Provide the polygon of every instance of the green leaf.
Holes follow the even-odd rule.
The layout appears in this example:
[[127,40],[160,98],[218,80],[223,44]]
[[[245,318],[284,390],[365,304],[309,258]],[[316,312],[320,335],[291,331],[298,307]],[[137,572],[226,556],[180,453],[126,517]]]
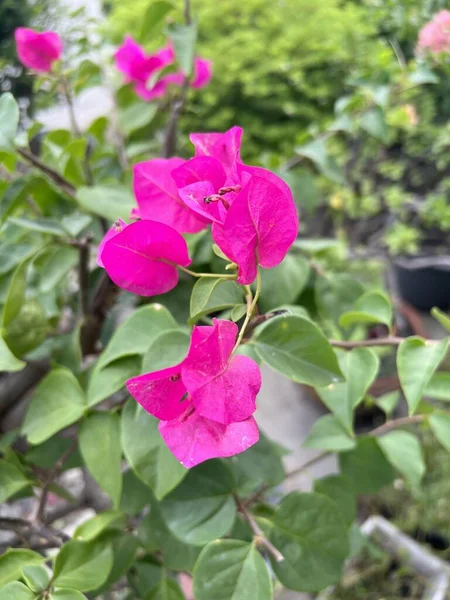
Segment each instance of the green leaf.
[[227,539],[212,542],[203,549],[196,564],[194,572],[194,593],[196,600],[273,600],[273,588],[271,578],[266,564],[260,553],[256,550],[255,545],[239,540]]
[[390,301],[386,295],[377,291],[371,291],[365,293],[356,300],[353,309],[341,315],[339,323],[342,327],[347,328],[357,323],[370,324],[380,323],[385,325],[390,328],[392,323],[392,306]]
[[11,352],[6,343],[2,337],[0,337],[0,372],[10,372],[19,371],[26,367],[26,363],[20,360]]
[[147,485],[146,485],[137,477],[132,469],[130,469],[123,474],[122,495],[119,508],[125,513],[132,516],[136,515],[147,505],[148,505],[153,497]]
[[25,229],[26,229],[56,236],[67,236],[67,232],[61,226],[58,221],[47,218],[35,219],[31,219],[23,217],[12,217],[7,221]]
[[258,332],[254,340],[256,351],[261,360],[280,373],[297,382],[315,386],[325,386],[343,379],[336,356],[328,341],[316,325],[309,320],[298,316],[289,315],[283,318],[279,318],[269,321],[262,330]]
[[386,393],[379,397],[375,401],[377,406],[379,406],[385,413],[389,418],[393,413],[397,406],[400,399],[400,394],[398,390]]
[[231,529],[235,518],[236,508],[232,495],[234,481],[230,472],[220,461],[210,460],[190,470],[179,486],[161,502],[160,506],[166,524],[175,536],[186,543],[196,545],[203,545],[224,535]]
[[342,473],[351,483],[351,488],[355,494],[367,494],[376,493],[385,486],[390,484],[394,478],[394,472],[392,467],[386,458],[376,439],[371,437],[362,437],[357,440],[357,447],[353,450],[339,454],[340,469]]
[[190,344],[190,335],[184,331],[179,329],[164,331],[154,339],[144,356],[142,370],[146,372],[154,371],[178,364],[185,358]]
[[296,154],[302,157],[309,159],[317,169],[321,173],[327,178],[336,183],[341,184],[345,184],[345,175],[341,167],[337,163],[335,159],[329,153],[324,139],[318,139],[299,147],[295,147]]
[[278,486],[284,479],[285,473],[281,457],[282,455],[278,447],[260,431],[260,438],[258,442],[250,448],[244,452],[227,459],[226,462],[231,466],[236,483],[236,487],[242,492],[247,493],[253,491],[265,483],[271,486]]
[[231,316],[231,321],[236,322],[243,318],[247,311],[247,306],[244,304],[238,304],[232,309]]
[[77,539],[83,541],[90,541],[96,538],[104,531],[114,525],[117,527],[123,527],[125,523],[124,516],[121,512],[110,510],[99,514],[78,526],[73,535],[73,539]]
[[112,585],[120,580],[127,572],[134,563],[139,544],[137,537],[131,534],[126,533],[115,537],[112,540],[112,545],[114,557],[112,568],[108,577],[101,587],[95,590],[94,595],[97,596],[97,594],[110,589]]
[[27,273],[29,264],[29,260],[27,259],[19,265],[15,271],[11,280],[3,309],[2,318],[2,326],[5,327],[13,320],[20,311],[25,300],[25,296],[27,279]]
[[[5,460],[0,459],[0,503],[4,502],[15,493],[28,486],[30,482],[20,470],[17,466]],[[1,572],[0,574],[0,586],[1,584]]]
[[231,308],[242,302],[243,296],[242,288],[232,281],[224,280],[220,278],[208,278],[204,277],[199,279],[194,286],[190,301],[190,318],[189,323],[193,324],[205,315],[214,312],[219,312],[228,308]]
[[350,482],[344,477],[340,475],[331,475],[326,477],[316,480],[314,484],[314,491],[327,496],[334,502],[336,503],[340,511],[347,526],[350,526],[355,519],[357,514],[356,497],[352,491]]
[[80,592],[76,590],[66,589],[60,589],[55,591],[49,596],[49,600],[87,600],[86,596]]
[[361,115],[359,123],[361,128],[371,135],[371,136],[384,143],[387,142],[389,136],[389,132],[382,109],[379,107],[375,107],[370,109]]
[[345,377],[345,381],[331,384],[326,388],[322,388],[317,390],[324,404],[329,408],[344,427],[350,435],[353,431],[353,411],[360,403],[364,398],[369,388],[375,379],[379,368],[379,361],[378,357],[371,349],[365,348],[357,348],[350,351],[336,351],[340,368]]
[[158,335],[164,331],[176,329],[178,325],[168,310],[160,304],[155,303],[139,308],[116,330],[111,340],[99,359],[96,368],[101,368],[118,359],[128,356],[144,354]]
[[117,360],[103,368],[94,368],[90,377],[87,390],[87,402],[89,407],[92,407],[124,387],[127,380],[137,375],[141,372],[141,359],[136,356],[129,356],[122,359]]
[[408,404],[410,414],[414,413],[418,405],[433,374],[440,364],[447,352],[449,340],[445,339],[438,343],[430,342],[426,341],[419,337],[409,337],[402,341],[397,352],[397,366],[400,382]]
[[0,205],[0,223],[3,223],[15,210],[21,206],[26,199],[29,185],[30,185],[30,180],[29,176],[24,176],[16,179],[9,184],[1,198]]
[[168,29],[168,33],[173,43],[174,48],[177,60],[184,74],[188,77],[190,76],[192,72],[195,53],[195,48],[197,36],[197,23],[192,23],[188,25],[172,24]]
[[159,583],[145,598],[147,600],[184,600],[184,596],[179,585],[175,580],[169,579],[164,575],[161,579]]
[[35,594],[28,588],[23,584],[17,581],[10,583],[1,589],[0,590],[0,600],[32,600],[36,598]]
[[351,438],[341,422],[334,415],[324,415],[315,422],[312,427],[307,438],[303,444],[304,447],[338,452],[353,449],[356,445],[355,440]]
[[40,383],[34,391],[23,425],[22,432],[31,444],[40,444],[62,429],[76,422],[84,413],[87,406],[85,396],[77,380],[69,370],[64,368],[57,368],[50,372]]
[[66,216],[61,219],[61,224],[64,229],[67,233],[73,237],[77,237],[85,228],[91,224],[93,220],[91,216],[83,213],[75,212]]
[[437,84],[440,80],[438,76],[434,74],[432,70],[425,64],[417,64],[416,68],[413,72],[409,74],[408,78],[410,82],[414,85],[433,84]]
[[327,497],[316,493],[301,493],[293,492],[283,499],[272,519],[271,541],[284,557],[284,561],[279,562],[272,561],[273,568],[281,583],[289,589],[312,592],[320,590],[340,580],[343,564],[349,552],[347,531],[338,506]]
[[450,414],[446,412],[436,411],[428,418],[431,429],[438,440],[446,449],[446,450],[450,452]]
[[426,386],[423,395],[437,400],[444,401],[450,401],[450,372],[440,371],[434,373],[429,381]]
[[161,0],[151,3],[148,7],[144,15],[142,22],[142,26],[140,36],[140,41],[143,43],[152,39],[156,28],[160,26],[164,19],[174,8],[174,4]]
[[105,218],[112,222],[119,218],[128,219],[131,210],[135,204],[134,198],[129,188],[118,184],[113,185],[108,185],[89,187],[80,187],[77,191],[77,200],[81,207],[90,212]]
[[43,563],[46,558],[31,550],[25,549],[8,549],[5,553],[0,556],[0,588],[5,585],[18,579],[22,576],[22,569],[27,566],[34,565],[39,565]]
[[183,542],[174,536],[167,526],[162,516],[158,502],[153,498],[151,505],[150,513],[140,522],[138,533],[142,544],[148,552],[153,552],[157,551],[162,554],[165,568],[177,571],[191,571],[200,552],[200,548]]
[[49,573],[45,567],[40,565],[28,565],[22,568],[22,574],[25,582],[31,590],[35,592],[39,592],[43,590],[48,586],[50,579]]
[[351,309],[356,301],[364,292],[364,288],[360,282],[355,278],[347,274],[341,274],[328,277],[318,277],[315,289],[315,298],[320,316],[324,319],[338,322],[339,318],[342,313]]
[[8,273],[19,264],[36,253],[36,247],[29,243],[13,243],[9,244],[5,243],[0,246],[0,275]]
[[122,483],[121,464],[122,452],[120,444],[120,418],[116,413],[104,412],[91,414],[82,424],[79,433],[80,452],[88,469],[101,488],[111,497],[114,508],[119,505],[122,489]]
[[0,150],[14,150],[14,140],[18,126],[20,113],[19,112],[19,107],[12,94],[8,92],[1,95],[0,98]]
[[389,461],[405,478],[408,483],[413,490],[419,487],[423,476],[425,472],[425,464],[420,443],[414,435],[405,431],[392,431],[380,437],[378,441],[379,445]]
[[300,255],[291,253],[286,256],[282,263],[272,269],[261,269],[262,289],[261,297],[259,304],[262,313],[266,313],[280,305],[287,304],[293,304],[304,289],[308,282],[310,275],[310,262]]
[[148,125],[152,121],[156,114],[159,106],[155,103],[135,102],[119,111],[119,122],[120,130],[127,136],[140,129]]
[[63,246],[62,247],[52,246],[46,252],[39,256],[34,265],[38,271],[40,276],[39,283],[39,288],[41,292],[46,293],[55,289],[56,287],[67,274],[78,262],[79,253],[75,248]]
[[161,499],[171,491],[185,476],[187,471],[170,452],[163,441],[158,430],[158,420],[143,410],[138,403],[130,399],[123,409],[122,416],[121,429],[122,443],[125,456],[133,469],[142,481],[152,489],[157,499]]
[[17,356],[21,357],[27,354],[42,344],[46,338],[49,328],[44,309],[37,300],[33,299],[25,302],[20,308],[20,311],[4,330],[4,339],[11,351]]
[[54,569],[54,583],[56,587],[68,588],[80,591],[88,591],[96,588],[103,584],[107,578],[112,567],[113,561],[113,552],[110,544],[105,542],[92,542],[70,541],[64,545],[56,557]]
[[439,322],[446,331],[450,332],[450,317],[445,313],[440,310],[436,307],[433,307],[431,311],[431,315]]

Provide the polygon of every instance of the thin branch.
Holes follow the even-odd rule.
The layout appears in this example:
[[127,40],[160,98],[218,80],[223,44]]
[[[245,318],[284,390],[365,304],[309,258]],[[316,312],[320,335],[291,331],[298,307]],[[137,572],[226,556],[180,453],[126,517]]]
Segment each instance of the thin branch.
[[247,310],[245,319],[241,328],[234,347],[232,353],[236,351],[241,343],[253,313],[257,305],[261,290],[261,276],[259,268],[257,272],[256,285],[256,289],[255,294],[253,300],[251,300],[251,291],[249,288],[249,293],[247,296]]
[[91,237],[87,236],[83,243],[79,247],[79,287],[80,303],[82,314],[85,319],[89,318],[90,313],[89,298],[89,269],[90,245]]
[[42,161],[34,154],[23,148],[17,148],[16,150],[20,156],[37,168],[47,176],[67,194],[72,197],[75,197],[76,188],[57,171],[50,167]]
[[46,505],[51,486],[54,480],[58,475],[61,469],[65,463],[76,450],[78,442],[75,439],[73,442],[61,456],[50,471],[42,489],[36,519],[40,522],[44,522]]
[[238,508],[247,521],[254,535],[255,544],[264,546],[267,550],[274,558],[278,562],[284,561],[284,557],[280,551],[269,541],[260,527],[241,499],[237,494],[234,494],[234,498]]
[[[423,414],[403,417],[389,421],[367,433],[362,434],[363,436],[380,437],[393,430],[405,426],[421,423],[427,419],[427,415],[421,415]],[[300,475],[314,465],[320,462],[327,457],[335,453],[335,452],[328,450],[320,453],[302,465],[291,471],[285,475],[285,479],[291,478]],[[252,496],[247,500],[247,504],[250,504],[260,498],[272,485],[265,484]]]
[[368,339],[364,340],[352,341],[330,340],[330,344],[335,347],[350,350],[354,348],[366,347],[383,346],[399,346],[405,338],[393,336],[388,336],[388,337]]

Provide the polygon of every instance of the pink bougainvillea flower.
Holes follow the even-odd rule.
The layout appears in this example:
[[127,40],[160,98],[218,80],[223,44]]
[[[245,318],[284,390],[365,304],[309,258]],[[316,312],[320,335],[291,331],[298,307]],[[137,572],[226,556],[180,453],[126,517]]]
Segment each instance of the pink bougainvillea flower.
[[208,459],[233,456],[244,451],[256,443],[260,437],[255,419],[251,416],[246,420],[226,425],[204,418],[195,410],[188,406],[184,414],[175,419],[168,421],[160,421],[159,430],[167,446],[185,468],[191,468]]
[[103,238],[98,247],[97,258],[97,263],[99,267],[104,267],[102,259],[102,254],[105,244],[123,230],[127,225],[122,219],[118,219],[110,229],[106,233]]
[[196,57],[194,61],[194,75],[191,83],[191,87],[195,89],[199,89],[204,87],[209,84],[212,78],[212,61],[198,57]]
[[433,54],[439,54],[445,52],[450,52],[450,11],[446,10],[442,10],[433,16],[432,20],[425,25],[421,30],[419,34],[418,45],[419,50],[431,52]]
[[[161,419],[160,431],[169,448],[185,466],[190,467],[209,458],[233,455],[244,450],[258,440],[257,425],[251,417],[256,408],[256,398],[261,386],[261,375],[258,365],[249,357],[233,354],[238,328],[236,324],[229,321],[213,319],[213,326],[196,326],[192,332],[190,348],[185,359],[179,364],[169,368],[135,377],[127,381],[127,387],[130,393],[147,412]],[[183,437],[185,441],[184,451],[182,447]]]
[[211,132],[213,133],[194,133],[190,135],[190,139],[195,148],[195,156],[209,156],[218,160],[228,175],[232,170],[236,162],[239,158],[240,149],[242,140],[243,130],[241,127],[235,126],[223,133]]
[[188,252],[187,245],[182,235],[166,224],[149,220],[140,220],[127,226],[115,235],[110,236],[103,246],[99,260],[114,283],[123,289],[142,296],[150,296],[162,294],[174,288],[178,281],[178,274],[177,265],[187,267],[191,261]]
[[213,319],[213,326],[196,326],[193,330],[189,352],[182,366],[182,379],[191,396],[192,403],[201,416],[224,424],[228,424],[246,419],[256,410],[256,398],[261,386],[261,376],[259,367],[254,360],[246,356],[232,354],[238,331],[238,326],[230,321]]
[[185,162],[180,158],[174,157],[169,159],[156,159],[136,164],[133,170],[133,182],[134,192],[138,205],[138,211],[133,211],[133,216],[139,216],[144,219],[155,219],[172,227],[182,233],[196,233],[207,227],[208,223],[206,219],[198,215],[185,205],[179,195],[177,186],[172,176],[174,170]]
[[15,31],[15,37],[18,56],[23,65],[36,71],[44,73],[50,72],[54,62],[60,59],[62,52],[63,45],[60,36],[55,32],[50,31],[38,32],[32,29],[19,27]]
[[[263,169],[244,167],[251,170],[243,172],[244,180],[249,177],[241,192],[236,195],[228,211],[223,224],[214,223],[212,230],[213,239],[229,259],[238,265],[238,282],[245,285],[251,284],[256,278],[258,265],[267,268],[275,267],[282,261],[297,237],[299,224],[295,204],[288,186],[277,177]],[[264,178],[260,176],[265,171]]]

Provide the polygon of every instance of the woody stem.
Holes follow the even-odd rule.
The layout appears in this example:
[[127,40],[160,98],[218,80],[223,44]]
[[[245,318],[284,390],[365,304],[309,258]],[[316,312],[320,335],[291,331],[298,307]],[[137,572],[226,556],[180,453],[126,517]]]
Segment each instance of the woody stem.
[[[234,347],[232,353],[236,352],[236,351],[241,343],[248,325],[258,301],[260,295],[261,289],[261,277],[259,269],[258,270],[256,280],[256,289],[255,294],[252,300],[247,302],[247,310],[245,319],[240,331]],[[248,288],[249,292],[248,297],[252,298],[251,297],[251,290],[252,289]]]

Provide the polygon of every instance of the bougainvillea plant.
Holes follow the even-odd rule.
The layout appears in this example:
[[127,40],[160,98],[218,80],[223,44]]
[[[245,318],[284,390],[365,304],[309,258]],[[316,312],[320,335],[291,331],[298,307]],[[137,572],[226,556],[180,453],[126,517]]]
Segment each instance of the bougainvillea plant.
[[[386,292],[333,267],[333,240],[304,240],[298,226],[303,194],[294,200],[290,188],[276,173],[241,161],[242,130],[237,124],[222,132],[192,132],[190,147],[177,145],[177,124],[183,109],[211,77],[211,65],[195,53],[196,24],[186,9],[184,25],[170,24],[168,45],[150,55],[129,36],[105,66],[104,55],[95,60],[98,43],[79,35],[75,66],[64,55],[60,38],[52,32],[17,31],[17,52],[24,65],[36,73],[43,92],[64,98],[72,129],[43,130],[37,122],[24,130],[16,100],[8,93],[0,97],[0,372],[0,411],[6,415],[0,439],[0,500],[5,503],[0,522],[0,600],[80,600],[88,598],[149,600],[271,600],[279,587],[314,593],[340,580],[346,559],[363,546],[355,505],[360,494],[372,494],[401,476],[412,491],[419,494],[425,471],[419,428],[428,428],[450,451],[450,414],[428,398],[449,398],[448,377],[438,370],[447,355],[448,341],[399,336],[392,304]],[[330,412],[316,421],[303,444],[318,454],[289,473],[283,465],[285,450],[259,431],[257,410],[269,370],[319,397]],[[114,87],[110,109],[87,126],[80,122],[75,95],[101,77]],[[394,362],[408,412],[396,417],[397,394],[377,398],[372,392],[382,361]],[[339,471],[315,481],[313,490],[286,493],[287,483],[330,454],[338,454]],[[355,410],[363,404],[383,409],[386,417],[363,436],[355,432]],[[160,6],[153,25],[162,28],[168,9]],[[281,409],[280,397],[269,398],[274,415]],[[436,310],[436,316],[450,332],[450,319]]]

